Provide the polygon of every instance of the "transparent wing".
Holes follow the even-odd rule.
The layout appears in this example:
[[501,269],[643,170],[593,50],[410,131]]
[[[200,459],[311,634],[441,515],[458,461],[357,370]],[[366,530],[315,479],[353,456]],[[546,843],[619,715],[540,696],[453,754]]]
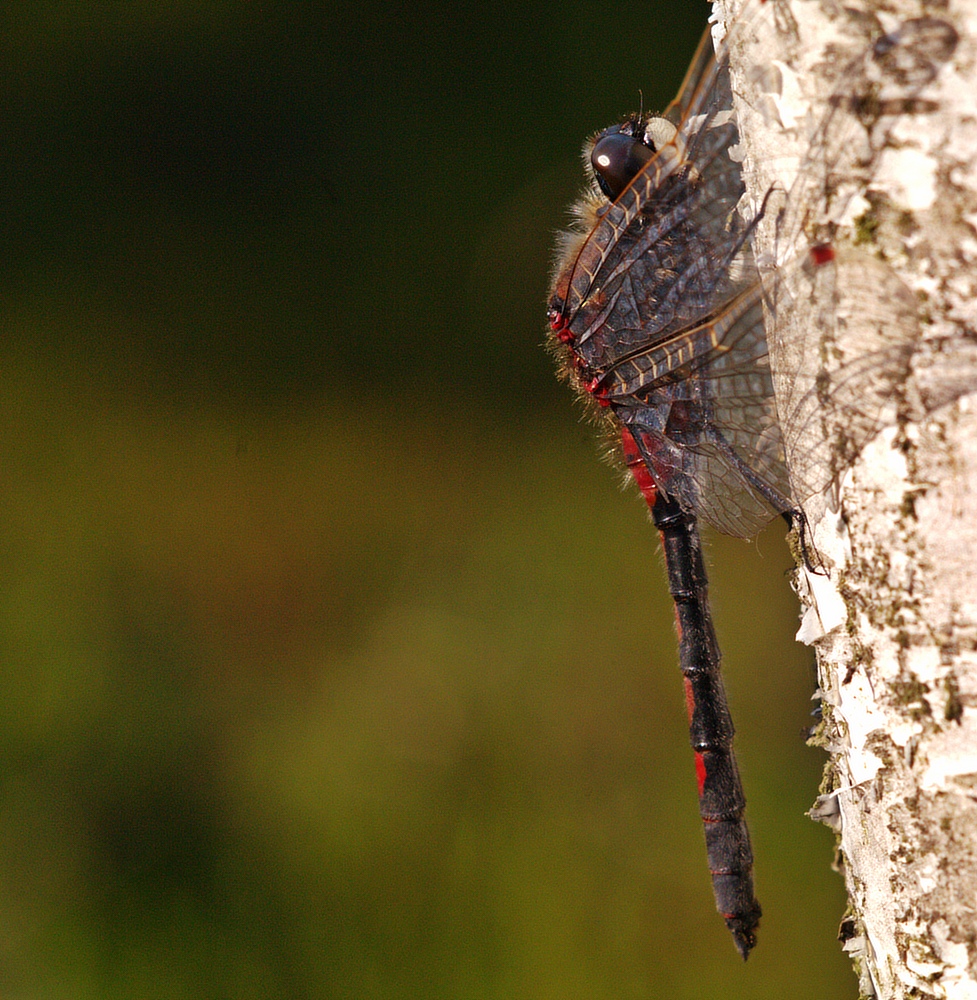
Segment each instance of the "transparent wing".
[[698,317],[716,295],[717,284],[727,284],[730,265],[745,237],[745,226],[734,210],[744,190],[740,165],[729,157],[729,148],[738,142],[726,63],[711,56],[705,59],[710,39],[705,35],[697,56],[696,73],[687,78],[686,87],[693,88],[688,100],[677,99],[673,107],[685,107],[688,113],[671,138],[611,205],[596,191],[584,201],[578,212],[585,220],[586,235],[557,277],[555,297],[579,345],[589,342],[587,363],[597,366],[609,363],[643,337],[666,334]]
[[890,410],[907,384],[912,358],[919,342],[920,328],[913,295],[895,273],[880,260],[850,251],[815,273],[796,272],[784,278],[785,287],[794,277],[820,305],[816,323],[792,338],[789,334],[793,321],[793,303],[786,295],[782,296],[777,326],[778,335],[784,338],[783,358],[773,377],[777,392],[785,453],[791,471],[792,491],[799,502],[808,498],[848,467],[877,428],[896,417]]
[[641,450],[643,442],[649,458],[668,453],[667,465],[660,460],[656,469],[659,486],[724,533],[749,538],[776,513],[791,509],[785,450],[778,421],[765,335],[765,305],[762,285],[755,284],[726,304],[721,313],[698,327],[623,361],[608,374],[613,381],[607,397],[618,402],[616,415],[629,426]]
[[[677,130],[611,204],[595,192],[579,207],[584,229],[567,243],[563,262],[556,274],[550,312],[570,359],[566,369],[628,428],[658,488],[725,533],[749,537],[773,516],[826,485],[877,428],[895,388],[903,383],[918,334],[910,301],[892,292],[883,315],[839,311],[838,279],[842,276],[856,296],[878,297],[884,285],[875,265],[806,253],[805,234],[839,175],[857,158],[862,172],[870,175],[897,115],[921,109],[914,98],[954,50],[954,29],[933,19],[916,19],[875,43],[841,72],[839,87],[791,189],[775,206],[781,238],[780,266],[761,277],[749,245],[753,224],[741,215],[742,177],[726,53],[710,56],[705,36],[681,92],[665,114]],[[804,331],[793,321],[798,295],[815,295],[823,321]],[[857,150],[851,139],[851,115],[841,109],[859,111],[867,138]],[[771,371],[768,337],[777,345],[778,370]]]

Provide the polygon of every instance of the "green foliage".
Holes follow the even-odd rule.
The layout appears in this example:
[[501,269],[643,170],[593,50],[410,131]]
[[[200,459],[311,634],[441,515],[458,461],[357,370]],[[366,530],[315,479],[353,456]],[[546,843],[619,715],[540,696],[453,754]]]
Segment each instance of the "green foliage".
[[[828,835],[802,816],[816,793],[820,757],[802,746],[811,684],[806,653],[791,643],[795,611],[776,529],[757,545],[716,541],[713,591],[730,680],[765,914],[759,947],[744,970],[713,907],[699,826],[671,621],[654,535],[637,499],[622,495],[541,351],[548,243],[577,179],[577,139],[631,103],[655,64],[634,65],[634,38],[648,13],[568,6],[541,37],[539,10],[506,17],[483,8],[319,10],[318,5],[136,4],[83,7],[50,3],[4,14],[1,103],[8,134],[0,147],[3,342],[0,346],[0,566],[0,995],[43,998],[361,998],[838,997],[850,994],[850,973],[832,938],[843,903]],[[664,104],[682,72],[677,65],[655,100]]]

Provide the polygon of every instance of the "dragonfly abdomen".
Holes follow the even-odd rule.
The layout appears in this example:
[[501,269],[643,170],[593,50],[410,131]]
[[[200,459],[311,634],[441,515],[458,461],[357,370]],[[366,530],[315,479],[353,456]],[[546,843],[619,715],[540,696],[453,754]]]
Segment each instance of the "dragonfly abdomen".
[[694,751],[701,819],[704,827],[708,863],[717,907],[745,960],[756,943],[756,932],[762,911],[754,895],[752,850],[744,815],[746,801],[732,747],[734,729],[720,670],[720,654],[709,607],[707,581],[695,517],[674,500],[655,487],[629,429],[621,431],[626,463],[647,501],[660,534],[679,637],[679,663],[684,679],[691,745]]

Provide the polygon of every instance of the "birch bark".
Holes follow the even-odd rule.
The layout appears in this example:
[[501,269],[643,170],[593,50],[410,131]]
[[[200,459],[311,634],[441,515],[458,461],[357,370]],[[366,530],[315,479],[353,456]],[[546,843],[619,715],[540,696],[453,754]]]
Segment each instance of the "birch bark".
[[[845,268],[839,268],[839,308],[855,323],[861,314],[903,323],[906,301],[915,309],[919,339],[904,386],[900,386],[879,431],[830,490],[805,501],[811,540],[824,565],[822,573],[798,572],[804,614],[799,639],[817,647],[825,718],[819,739],[830,754],[822,796],[812,814],[834,826],[851,905],[839,935],[854,963],[864,997],[977,999],[977,70],[977,0],[937,2],[801,0],[744,4],[729,0],[730,58],[749,195],[756,207],[774,182],[790,188],[816,127],[845,91],[844,65],[909,18],[930,17],[951,23],[960,37],[955,53],[888,128],[884,147],[869,165],[854,155],[850,192],[839,194],[821,217],[802,220],[808,237],[830,238],[839,251],[858,242],[880,279],[874,289],[863,284],[845,298]],[[756,239],[759,255],[780,253],[774,218],[765,218]],[[866,123],[851,121],[851,143],[865,143]]]

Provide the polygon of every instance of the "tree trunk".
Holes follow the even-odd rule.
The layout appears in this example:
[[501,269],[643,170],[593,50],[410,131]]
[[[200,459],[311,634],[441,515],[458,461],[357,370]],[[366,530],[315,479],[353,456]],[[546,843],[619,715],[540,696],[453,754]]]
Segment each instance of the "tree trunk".
[[[812,815],[835,826],[851,907],[841,924],[841,941],[853,959],[863,995],[885,998],[977,998],[977,296],[977,79],[974,72],[977,0],[926,3],[886,2],[884,15],[871,0],[728,3],[730,59],[749,195],[756,208],[776,183],[756,238],[757,257],[787,267],[806,242],[830,239],[839,260],[830,317],[821,297],[806,295],[785,281],[779,294],[797,315],[790,322],[886,330],[912,349],[879,348],[905,361],[902,376],[883,399],[836,413],[834,428],[843,432],[850,412],[849,456],[827,460],[831,487],[805,498],[816,477],[806,465],[797,488],[808,520],[801,547],[813,569],[798,571],[804,614],[799,638],[817,648],[824,713],[820,741],[830,754],[822,795]],[[939,71],[929,78],[917,57],[926,38],[894,52],[888,64],[874,41],[884,32],[896,37],[908,19],[927,18],[916,30],[942,36],[945,50],[925,53]],[[771,338],[771,362],[777,372],[794,334]],[[960,41],[946,52],[947,33],[935,23],[951,24]],[[848,265],[854,244],[866,266]],[[793,268],[801,286],[810,275]],[[816,213],[797,208],[818,201]]]

